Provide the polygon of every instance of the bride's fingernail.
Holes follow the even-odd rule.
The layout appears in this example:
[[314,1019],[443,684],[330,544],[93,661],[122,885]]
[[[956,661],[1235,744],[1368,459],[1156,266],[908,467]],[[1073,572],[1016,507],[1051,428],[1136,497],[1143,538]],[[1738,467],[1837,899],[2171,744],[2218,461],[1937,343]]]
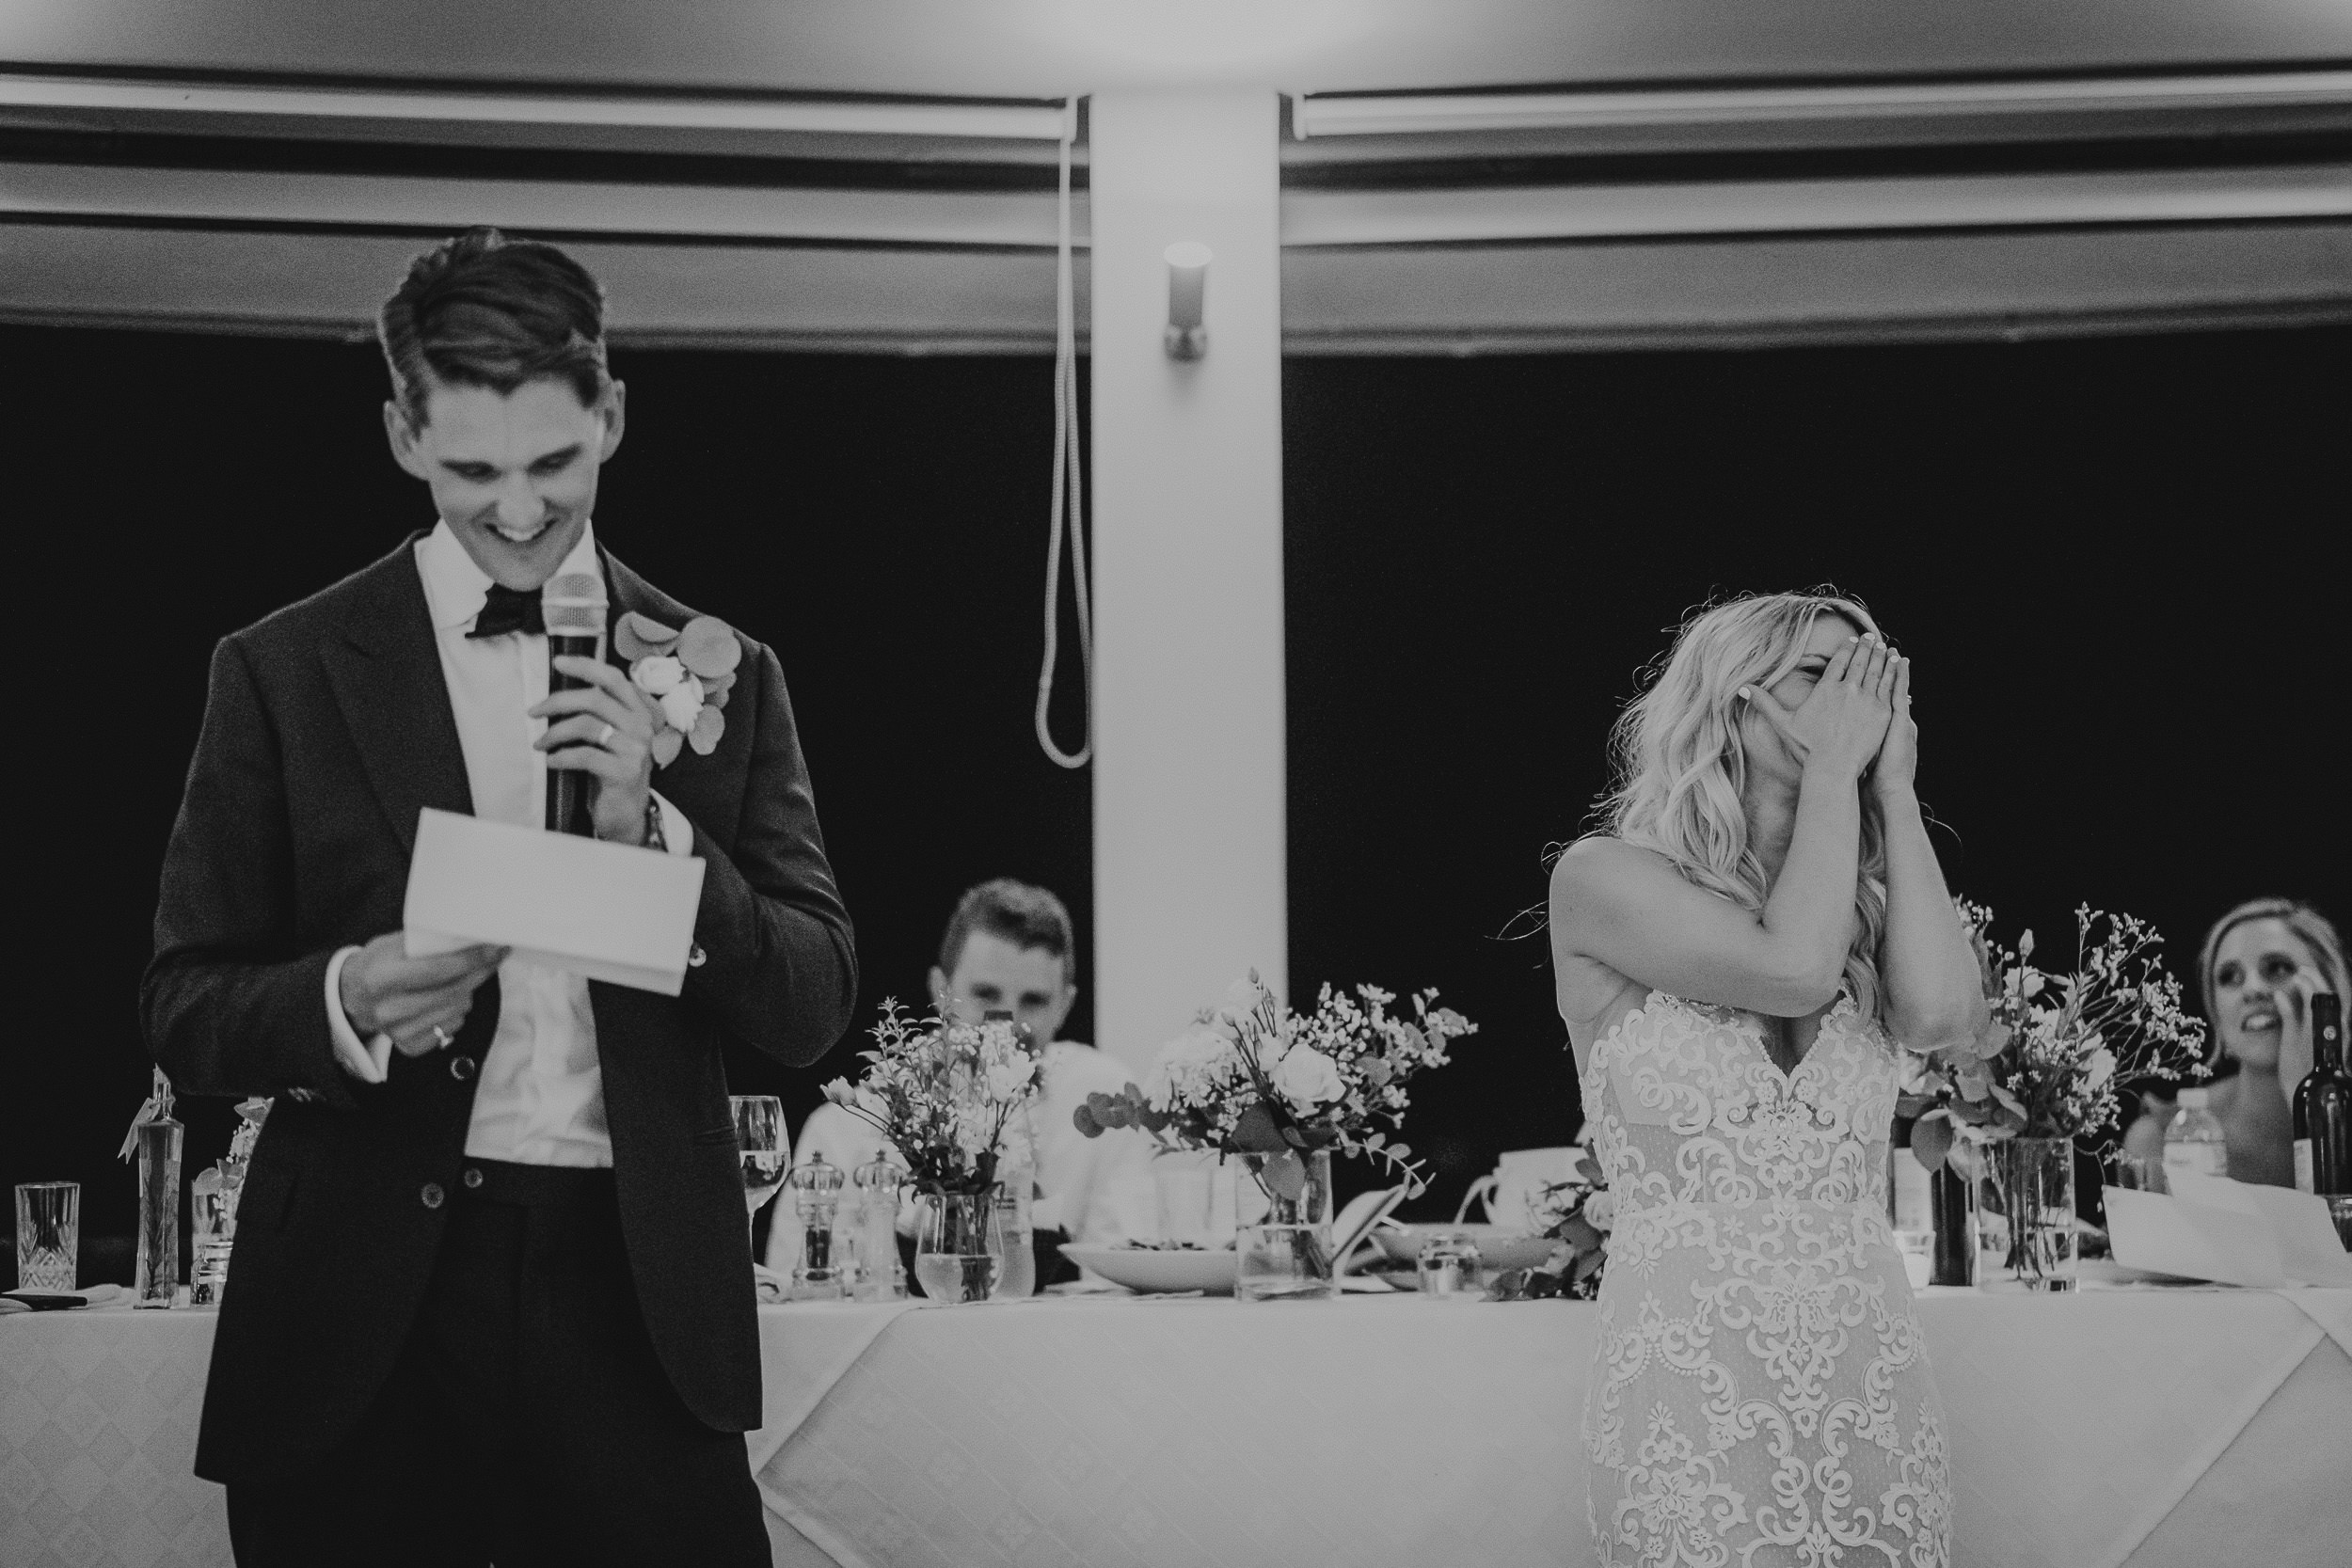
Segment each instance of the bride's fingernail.
[[1739,688],[1736,694],[1739,699],[1743,701],[1750,700],[1752,696],[1752,688],[1745,686]]

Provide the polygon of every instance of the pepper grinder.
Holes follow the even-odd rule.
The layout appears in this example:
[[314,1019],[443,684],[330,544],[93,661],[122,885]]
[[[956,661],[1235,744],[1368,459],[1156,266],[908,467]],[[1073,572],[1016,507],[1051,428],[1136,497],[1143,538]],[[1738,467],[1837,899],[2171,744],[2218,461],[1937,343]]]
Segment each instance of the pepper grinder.
[[860,1262],[853,1295],[859,1302],[889,1302],[907,1298],[906,1272],[898,1251],[897,1226],[900,1192],[907,1173],[885,1158],[879,1156],[855,1169],[853,1176],[859,1194],[855,1237]]
[[792,1269],[789,1300],[840,1300],[844,1293],[844,1272],[835,1257],[834,1227],[841,1192],[847,1179],[844,1170],[828,1163],[820,1151],[805,1164],[794,1167],[787,1178],[803,1234],[800,1255]]

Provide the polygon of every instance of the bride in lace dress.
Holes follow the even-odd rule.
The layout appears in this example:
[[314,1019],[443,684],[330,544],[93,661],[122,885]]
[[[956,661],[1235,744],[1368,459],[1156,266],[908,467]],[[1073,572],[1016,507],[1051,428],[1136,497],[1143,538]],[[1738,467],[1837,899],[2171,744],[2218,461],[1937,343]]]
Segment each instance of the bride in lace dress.
[[1902,1050],[1928,1051],[1971,1037],[1985,1023],[1978,973],[1928,838],[1913,785],[1918,736],[1910,713],[1909,669],[1857,603],[1789,594],[1737,599],[1702,612],[1684,626],[1661,673],[1619,721],[1609,832],[1577,842],[1556,863],[1549,905],[1559,1003],[1580,1065],[1586,1119],[1616,1208],[1584,1418],[1595,1538],[1602,1562],[1757,1568],[1866,1563],[1936,1568],[1950,1561],[1951,1497],[1944,1418],[1907,1280],[1884,1217],[1886,1151]]

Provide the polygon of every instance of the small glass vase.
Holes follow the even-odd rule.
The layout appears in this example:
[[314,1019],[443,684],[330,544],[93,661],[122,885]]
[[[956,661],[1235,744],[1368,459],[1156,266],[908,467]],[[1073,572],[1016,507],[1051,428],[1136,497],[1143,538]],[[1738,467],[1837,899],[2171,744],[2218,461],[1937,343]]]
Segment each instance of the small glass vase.
[[136,1128],[139,1195],[134,1307],[170,1308],[180,1284],[179,1212],[183,1125],[171,1118],[146,1121]]
[[1977,1175],[1970,1187],[1979,1248],[1976,1272],[1978,1288],[1994,1291],[2073,1291],[2077,1288],[2074,1146],[2071,1137],[2018,1137],[1989,1143],[1976,1152]]
[[944,1304],[962,1304],[989,1300],[1002,1268],[1002,1244],[996,1218],[995,1186],[974,1192],[924,1193],[921,1197],[916,1240],[915,1275],[928,1299]]
[[1216,1155],[1208,1151],[1185,1149],[1156,1152],[1151,1162],[1158,1235],[1163,1246],[1215,1250],[1230,1239],[1230,1230],[1221,1235],[1216,1221]]
[[1236,1184],[1236,1297],[1241,1301],[1327,1299],[1339,1293],[1332,1254],[1331,1152],[1327,1148],[1274,1154],[1246,1153],[1239,1156],[1245,1179]]

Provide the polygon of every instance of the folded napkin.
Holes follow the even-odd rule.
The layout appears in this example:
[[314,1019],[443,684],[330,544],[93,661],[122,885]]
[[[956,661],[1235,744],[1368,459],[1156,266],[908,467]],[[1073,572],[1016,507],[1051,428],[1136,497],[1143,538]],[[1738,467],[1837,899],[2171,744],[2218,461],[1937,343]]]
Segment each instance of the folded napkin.
[[0,1313],[75,1308],[111,1303],[126,1293],[123,1287],[110,1283],[96,1285],[77,1291],[19,1291],[0,1294]]

